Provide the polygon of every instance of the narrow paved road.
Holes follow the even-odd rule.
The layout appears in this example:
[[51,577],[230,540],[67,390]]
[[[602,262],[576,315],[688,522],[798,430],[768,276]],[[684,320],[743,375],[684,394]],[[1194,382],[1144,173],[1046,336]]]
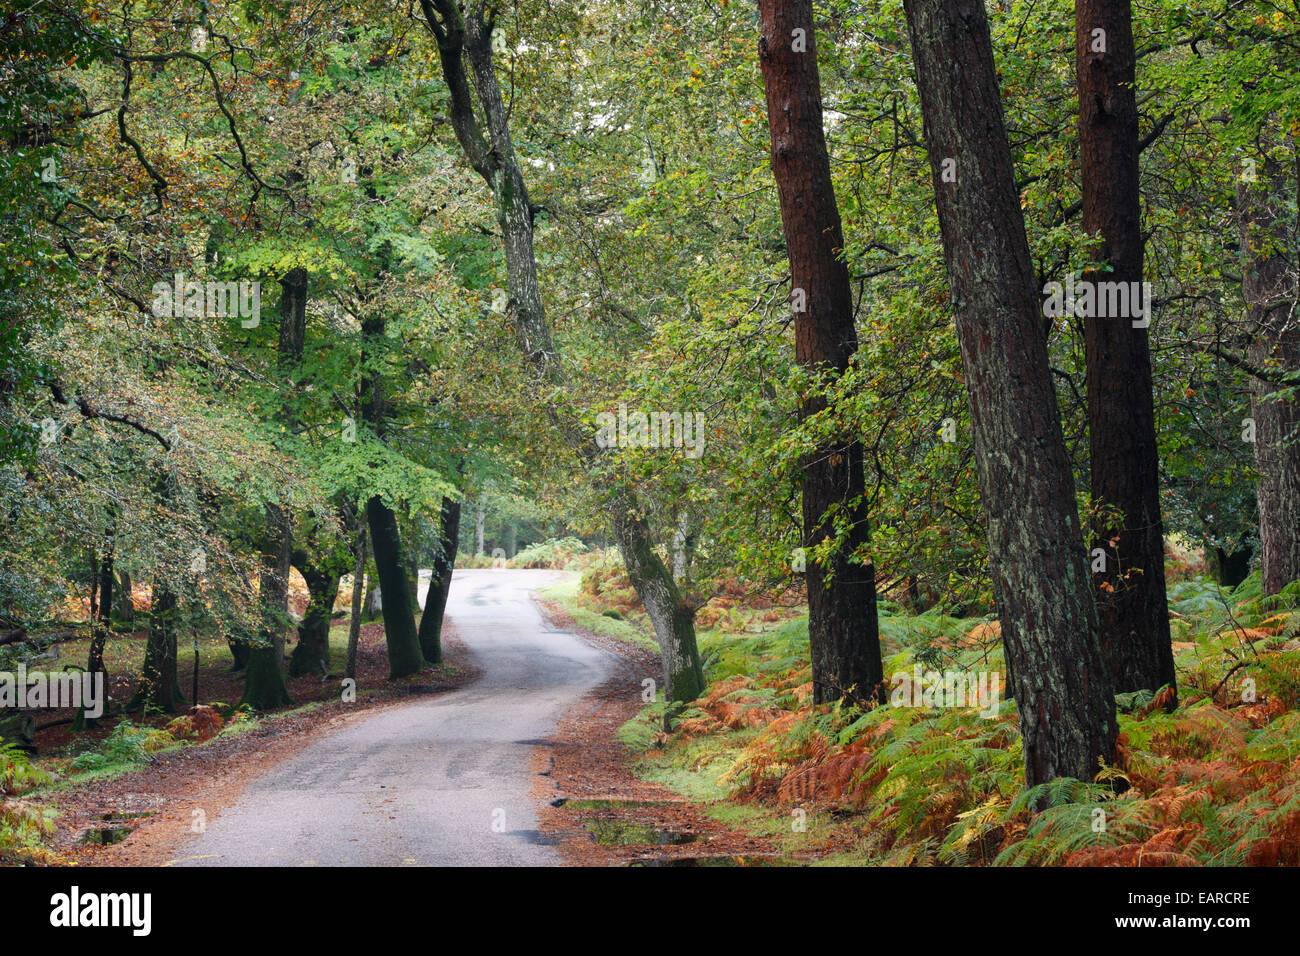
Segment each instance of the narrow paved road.
[[455,571],[447,612],[484,675],[465,689],[383,711],[322,739],[253,783],[237,802],[210,821],[206,832],[178,848],[176,865],[549,865],[559,863],[558,852],[537,838],[532,749],[548,737],[563,712],[613,671],[613,659],[569,634],[551,629],[530,599],[530,592],[556,578],[555,572],[518,570]]

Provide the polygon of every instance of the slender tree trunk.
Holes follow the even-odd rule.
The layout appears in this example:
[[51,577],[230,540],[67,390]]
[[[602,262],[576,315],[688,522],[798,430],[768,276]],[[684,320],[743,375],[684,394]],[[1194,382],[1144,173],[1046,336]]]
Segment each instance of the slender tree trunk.
[[486,510],[484,501],[480,498],[475,505],[475,556],[482,556],[485,552],[485,532]]
[[105,549],[99,560],[97,575],[97,594],[92,621],[92,636],[88,656],[87,671],[92,673],[102,672],[106,683],[107,675],[104,660],[104,652],[107,639],[111,629],[111,619],[115,578],[114,573],[114,555],[112,547],[112,538],[114,533],[111,529],[106,536]]
[[[104,662],[104,653],[111,628],[114,582],[114,558],[112,544],[114,530],[110,527],[105,536],[104,552],[96,562],[92,592],[91,640],[89,645],[86,672],[91,675],[102,674],[103,686],[108,687],[108,676]],[[98,719],[87,717],[83,706],[78,712],[73,723],[73,730],[97,727]]]
[[904,0],[971,415],[979,483],[987,515],[990,558],[1006,654],[1013,673],[1029,786],[1063,776],[1089,780],[1114,756],[1117,728],[1111,682],[1097,641],[1097,622],[1074,499],[1074,490],[1048,358],[1038,294],[1003,119],[992,46],[983,0]]
[[[283,504],[267,501],[265,508],[266,529],[260,583],[262,644],[251,647],[247,653],[244,701],[260,711],[292,703],[283,682],[281,668],[284,660],[285,630],[288,625],[288,593],[293,541],[293,513]],[[307,274],[305,268],[290,269],[280,280],[281,289],[279,342],[277,354],[281,381],[289,381],[303,359],[306,323]],[[295,420],[295,410],[288,404],[282,414],[291,426]]]
[[[771,165],[777,185],[792,276],[796,361],[829,384],[847,370],[857,347],[849,272],[842,258],[843,239],[825,139],[811,0],[760,0],[760,55],[771,135]],[[845,539],[836,543],[824,565],[808,567],[807,580],[814,702],[884,700],[883,668],[879,643],[874,566],[862,558],[869,550],[869,529],[864,492],[863,453],[857,438],[844,433],[806,455],[802,463],[804,547],[810,551],[837,537],[831,513],[837,512],[851,525]],[[803,422],[828,412],[823,388],[813,388],[804,396],[799,415]]]
[[361,610],[364,591],[364,573],[367,561],[368,544],[365,526],[363,522],[358,529],[355,547],[355,558],[349,634],[345,668],[345,678],[355,680],[361,623]]
[[[520,352],[542,386],[549,389],[563,386],[567,380],[540,296],[533,239],[534,212],[512,142],[507,108],[493,66],[491,30],[480,6],[466,14],[454,0],[419,0],[426,21],[437,40],[442,71],[450,96],[450,120],[465,157],[491,190],[497,206],[497,220],[503,236],[507,278],[507,308]],[[648,525],[630,487],[616,479],[606,487],[611,523],[631,580],[654,624],[665,668],[666,692],[671,700],[692,700],[704,688],[693,623],[693,610],[681,601],[669,570],[653,550]],[[553,405],[547,405],[555,427],[583,464],[590,467],[601,453],[593,435],[586,434],[576,421],[562,418]],[[485,119],[486,129],[479,123],[474,98]],[[474,79],[472,89],[466,69],[467,60]]]
[[445,497],[442,501],[440,518],[439,551],[433,562],[432,573],[419,627],[419,637],[422,653],[426,661],[432,664],[442,663],[441,631],[452,577],[454,571],[461,513],[461,502]]
[[[366,512],[380,593],[391,679],[416,673],[424,666],[415,619],[415,595],[411,593],[396,515],[381,497],[373,496],[366,502]],[[387,402],[382,373],[377,370],[362,382],[361,414],[382,439],[386,429]],[[386,320],[381,316],[371,316],[362,321],[362,332],[367,349],[383,348]]]
[[[1247,352],[1252,367],[1274,374],[1300,370],[1300,314],[1297,275],[1297,209],[1296,190],[1300,175],[1293,146],[1287,163],[1262,150],[1255,183],[1240,183],[1238,202],[1241,213],[1243,255],[1246,263],[1242,288],[1252,340]],[[1265,594],[1276,594],[1289,582],[1300,579],[1300,398],[1273,382],[1251,377],[1251,414],[1255,424],[1255,451],[1263,588]]]
[[[1164,571],[1164,543],[1159,498],[1159,470],[1147,328],[1133,325],[1149,322],[1151,316],[1139,314],[1131,295],[1129,315],[1098,315],[1095,307],[1083,318],[1087,373],[1091,498],[1095,510],[1091,546],[1104,552],[1104,561],[1093,564],[1102,651],[1117,691],[1124,692],[1175,685]],[[1129,0],[1076,0],[1076,60],[1078,87],[1083,230],[1098,241],[1093,255],[1098,267],[1085,273],[1082,280],[1093,285],[1095,302],[1100,302],[1099,283],[1122,283],[1124,288],[1141,289],[1144,251],[1140,213],[1139,170],[1139,127],[1135,87],[1135,53]]]
[[368,500],[366,508],[377,574],[383,598],[382,609],[390,668],[390,680],[419,672],[425,666],[414,616],[414,596],[410,593],[401,550],[397,521],[394,512],[377,496]]
[[679,587],[689,589],[690,568],[692,564],[695,535],[692,529],[691,515],[689,509],[683,508],[678,516],[672,543],[672,572],[674,581]]

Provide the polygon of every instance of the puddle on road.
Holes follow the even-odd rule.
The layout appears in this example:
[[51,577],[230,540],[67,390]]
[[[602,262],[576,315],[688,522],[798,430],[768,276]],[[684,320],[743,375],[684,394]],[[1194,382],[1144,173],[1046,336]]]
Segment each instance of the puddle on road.
[[603,846],[626,846],[645,845],[674,846],[697,842],[701,839],[698,834],[664,829],[655,826],[615,820],[588,821],[585,826],[591,833],[596,843]]
[[627,861],[624,865],[631,867],[747,867],[800,866],[799,861],[787,858],[771,856],[723,856],[692,856],[645,858]]
[[560,838],[548,834],[544,834],[537,830],[518,830],[516,831],[511,831],[509,835],[535,845],[548,846],[560,845]]
[[80,840],[81,844],[99,845],[104,846],[117,844],[123,842],[133,831],[133,827],[116,826],[103,828],[91,829],[84,831]]
[[82,832],[79,842],[85,845],[115,845],[124,841],[135,830],[137,821],[153,814],[149,813],[134,814],[109,812],[100,816],[99,821],[103,826],[89,828]]

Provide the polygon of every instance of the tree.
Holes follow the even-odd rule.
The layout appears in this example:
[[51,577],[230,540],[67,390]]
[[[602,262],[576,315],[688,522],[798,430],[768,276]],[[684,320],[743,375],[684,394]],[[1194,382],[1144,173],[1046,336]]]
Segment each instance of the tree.
[[[771,166],[778,188],[793,289],[796,359],[815,376],[833,380],[846,372],[858,346],[848,268],[842,258],[844,243],[825,141],[811,0],[760,0],[760,54],[771,134]],[[846,697],[856,700],[884,699],[883,670],[879,644],[874,565],[863,557],[870,545],[864,486],[862,446],[856,437],[831,435],[829,441],[808,453],[803,460],[802,511],[806,551],[820,554],[829,542],[829,555],[808,569],[807,580],[814,702],[823,703]],[[800,418],[805,421],[827,413],[828,403],[822,390],[809,390],[800,405]]]
[[1071,476],[1048,359],[1037,290],[1004,123],[991,40],[983,0],[905,0],[905,9],[967,390],[980,488],[987,516],[990,559],[1005,652],[1013,679],[1030,787],[1063,775],[1089,781],[1114,755],[1117,727],[1111,682],[1098,646],[1096,613],[1087,574]]
[[330,629],[341,578],[351,567],[350,554],[342,538],[335,537],[318,522],[314,522],[301,547],[294,548],[293,563],[301,572],[309,593],[309,601],[298,629],[298,639],[290,659],[290,675],[294,676],[326,670],[330,660]]
[[1251,415],[1253,419],[1263,592],[1276,595],[1285,585],[1300,578],[1300,394],[1300,317],[1297,310],[1297,245],[1294,238],[1300,168],[1293,144],[1262,151],[1262,159],[1252,160],[1258,174],[1239,184],[1238,197],[1244,265],[1242,288],[1252,340],[1246,355],[1255,373],[1251,379]]
[[[1152,374],[1147,339],[1148,314],[1135,321],[1137,309],[1116,317],[1093,307],[1084,317],[1093,529],[1093,579],[1097,597],[1102,652],[1118,691],[1153,690],[1175,683],[1164,573],[1164,543],[1159,496],[1159,465],[1154,419]],[[1138,289],[1144,280],[1139,181],[1139,128],[1135,83],[1136,57],[1129,0],[1076,0],[1076,64],[1078,81],[1083,231],[1097,238],[1093,267],[1082,278],[1092,286],[1098,304],[1103,283],[1122,283],[1124,288]]]
[[[468,162],[492,191],[504,246],[508,293],[507,310],[513,323],[517,345],[540,390],[555,392],[566,386],[566,377],[541,297],[534,246],[535,207],[530,200],[511,135],[508,110],[496,76],[493,53],[496,8],[483,0],[475,0],[463,10],[452,0],[420,0],[425,21],[437,41],[440,63],[450,100],[450,119],[458,142]],[[663,661],[666,699],[679,702],[696,698],[704,686],[691,609],[684,603],[670,572],[656,550],[644,509],[630,486],[616,480],[601,489],[611,524],[630,579],[653,624]],[[562,440],[589,469],[601,456],[594,436],[554,406],[547,406]],[[466,61],[474,79],[472,93]],[[475,96],[486,128],[480,124]]]
[[[264,507],[266,517],[265,540],[262,555],[259,593],[262,611],[260,642],[250,648],[247,659],[244,701],[257,709],[268,709],[292,702],[283,684],[284,635],[288,622],[288,593],[293,541],[293,513],[285,503],[267,500]],[[307,271],[300,266],[287,271],[280,279],[281,290],[278,359],[279,381],[290,383],[302,362],[306,330]],[[285,402],[280,410],[288,426],[292,427],[294,414],[291,403]]]
[[442,501],[439,527],[438,550],[434,558],[431,577],[419,626],[419,637],[422,653],[428,663],[437,664],[442,662],[441,631],[453,573],[455,565],[461,513],[461,502],[445,496]]
[[[415,620],[415,597],[411,592],[403,557],[399,527],[394,510],[381,494],[371,494],[364,503],[371,544],[382,601],[382,611],[392,679],[416,673],[425,666]],[[361,411],[363,420],[369,423],[380,440],[384,438],[387,428],[387,408],[382,370],[376,368],[367,375],[362,387]],[[362,323],[363,337],[372,362],[380,361],[376,356],[384,347],[385,319],[381,316],[367,316]]]
[[171,713],[184,706],[184,699],[179,688],[177,653],[178,649],[177,626],[179,602],[177,596],[167,583],[163,575],[156,575],[154,580],[145,656],[139,688],[133,703]]

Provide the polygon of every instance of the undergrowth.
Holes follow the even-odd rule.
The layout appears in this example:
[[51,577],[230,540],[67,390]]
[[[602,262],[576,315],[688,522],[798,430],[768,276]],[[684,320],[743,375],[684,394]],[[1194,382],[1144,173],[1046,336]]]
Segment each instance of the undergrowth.
[[[1120,729],[1117,763],[1089,782],[1064,779],[1026,790],[1015,701],[1002,700],[994,716],[982,717],[976,708],[812,706],[806,620],[791,621],[758,634],[714,634],[700,642],[708,667],[709,689],[664,732],[662,703],[651,705],[622,729],[623,742],[642,752],[640,773],[693,796],[767,808],[776,817],[798,808],[837,820],[837,835],[808,842],[804,849],[861,862],[906,865],[1269,865],[1300,862],[1300,583],[1265,600],[1256,574],[1232,591],[1197,578],[1171,584],[1170,603],[1180,702],[1171,713],[1152,692],[1118,698]],[[887,678],[922,668],[1001,672],[1003,666],[997,621],[951,618],[939,611],[907,616],[883,601],[881,624]]]

